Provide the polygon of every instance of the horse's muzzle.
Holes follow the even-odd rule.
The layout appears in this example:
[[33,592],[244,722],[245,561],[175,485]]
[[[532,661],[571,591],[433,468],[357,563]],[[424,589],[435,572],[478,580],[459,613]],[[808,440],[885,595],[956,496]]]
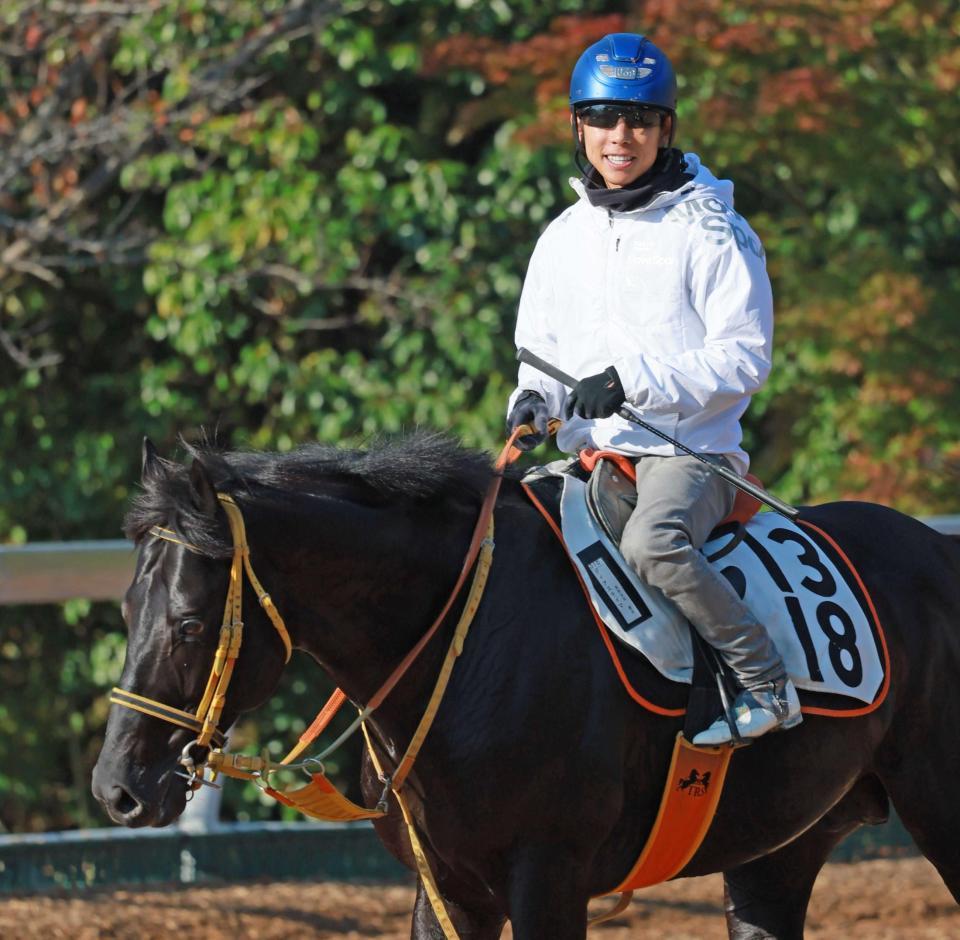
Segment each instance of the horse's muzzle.
[[99,761],[94,769],[91,789],[94,796],[114,823],[131,828],[138,828],[147,826],[162,827],[174,821],[183,811],[186,801],[186,786],[180,786],[182,781],[171,773],[162,774],[155,786],[145,786],[133,783],[115,769],[103,767]]

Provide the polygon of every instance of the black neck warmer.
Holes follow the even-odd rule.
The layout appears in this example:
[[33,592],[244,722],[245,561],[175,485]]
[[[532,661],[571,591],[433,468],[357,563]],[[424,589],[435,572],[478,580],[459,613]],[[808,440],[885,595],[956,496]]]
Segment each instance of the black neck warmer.
[[630,211],[647,205],[658,193],[675,191],[695,177],[688,171],[682,151],[677,148],[664,148],[659,151],[656,161],[649,170],[628,186],[617,189],[607,189],[598,171],[590,165],[583,179],[587,197],[592,205],[615,211]]

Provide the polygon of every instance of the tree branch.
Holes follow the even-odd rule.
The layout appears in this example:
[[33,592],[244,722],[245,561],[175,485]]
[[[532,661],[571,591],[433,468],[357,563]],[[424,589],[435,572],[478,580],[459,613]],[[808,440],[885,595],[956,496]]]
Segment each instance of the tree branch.
[[[275,42],[303,34],[343,8],[333,0],[294,0],[260,29],[236,42],[231,53],[192,78],[187,93],[166,116],[166,128],[160,127],[130,107],[132,91],[128,89],[110,112],[92,122],[76,126],[64,125],[50,131],[49,120],[31,121],[21,132],[21,140],[8,148],[7,169],[0,176],[0,189],[5,188],[19,172],[36,161],[51,162],[83,151],[112,147],[79,185],[35,218],[3,226],[16,231],[18,237],[0,252],[0,279],[14,267],[24,271],[22,260],[50,237],[68,244],[72,239],[55,227],[105,192],[125,165],[138,157],[154,141],[169,133],[169,127],[189,118],[198,105],[220,114],[258,88],[266,79],[257,75],[237,81],[236,77]],[[44,115],[45,119],[64,108],[78,79],[95,57],[84,57],[60,82]],[[117,32],[116,21],[111,20],[96,37],[104,44],[112,40]],[[83,6],[111,15],[116,4],[102,2]],[[134,85],[140,90],[159,75],[143,75]],[[153,10],[157,4],[152,0],[135,8],[140,12]],[[44,129],[51,134],[43,143],[34,143]],[[78,5],[59,2],[64,12]]]
[[58,364],[63,358],[59,353],[47,353],[33,358],[27,353],[18,347],[6,330],[0,329],[0,344],[15,364],[25,370],[41,368]]
[[105,1],[84,3],[68,3],[61,0],[47,0],[46,7],[49,11],[76,17],[103,16],[120,17],[132,17],[145,13],[152,12],[162,6],[161,0],[151,0],[138,4],[129,2],[115,3]]

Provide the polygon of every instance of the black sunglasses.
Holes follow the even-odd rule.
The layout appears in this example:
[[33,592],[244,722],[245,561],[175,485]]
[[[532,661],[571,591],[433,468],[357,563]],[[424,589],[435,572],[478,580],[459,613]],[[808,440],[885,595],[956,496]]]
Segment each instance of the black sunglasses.
[[588,126],[607,129],[615,127],[622,116],[631,129],[645,128],[652,128],[661,125],[663,115],[660,111],[641,106],[602,104],[598,104],[585,107],[577,111],[578,117]]

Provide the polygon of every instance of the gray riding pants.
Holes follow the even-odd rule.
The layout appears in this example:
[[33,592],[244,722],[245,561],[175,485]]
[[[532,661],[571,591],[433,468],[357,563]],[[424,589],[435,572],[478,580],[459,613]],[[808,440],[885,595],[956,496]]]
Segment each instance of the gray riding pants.
[[[638,505],[625,526],[620,548],[625,558],[648,584],[655,586],[671,599],[704,639],[722,655],[744,688],[751,688],[785,676],[784,662],[768,633],[721,574],[709,564],[699,550],[715,526],[732,510],[736,489],[691,456],[642,456],[636,462]],[[715,455],[709,459],[730,466],[724,458]]]

